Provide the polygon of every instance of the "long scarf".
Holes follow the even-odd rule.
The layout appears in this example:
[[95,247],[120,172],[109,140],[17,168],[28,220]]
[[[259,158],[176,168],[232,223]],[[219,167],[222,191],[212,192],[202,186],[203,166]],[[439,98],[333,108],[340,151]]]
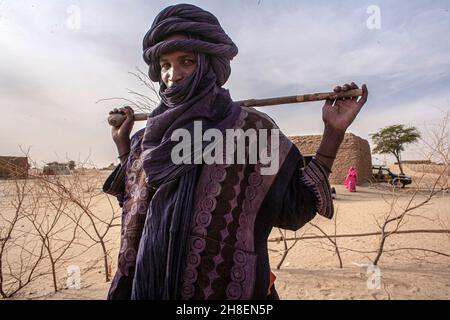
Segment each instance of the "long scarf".
[[[150,204],[137,256],[135,278],[133,284],[132,299],[177,299],[184,266],[186,246],[193,210],[194,191],[201,165],[195,165],[193,159],[191,164],[173,164],[171,157],[171,150],[178,142],[170,140],[173,131],[182,128],[187,130],[194,136],[194,121],[202,121],[202,129],[217,128],[223,132],[234,124],[240,114],[240,107],[231,101],[228,91],[215,85],[214,72],[209,68],[207,56],[198,53],[199,62],[196,72],[182,83],[174,87],[161,89],[162,103],[148,118],[143,140],[143,167],[145,171],[147,184],[157,189]],[[192,140],[193,145],[197,144]]]

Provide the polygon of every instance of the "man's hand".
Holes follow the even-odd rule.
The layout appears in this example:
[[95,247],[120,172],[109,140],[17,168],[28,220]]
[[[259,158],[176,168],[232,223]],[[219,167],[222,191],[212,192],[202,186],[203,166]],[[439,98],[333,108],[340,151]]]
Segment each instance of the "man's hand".
[[[322,113],[323,120],[325,124],[325,127],[335,132],[343,134],[352,123],[363,106],[367,102],[368,92],[367,88],[364,83],[362,86],[363,94],[358,101],[357,97],[344,99],[332,100],[327,100],[323,108]],[[334,92],[337,93],[354,89],[358,89],[358,87],[353,81],[350,85],[348,84],[334,88]]]
[[[366,85],[362,85],[363,95],[359,100],[356,98],[350,98],[343,100],[327,100],[323,108],[322,116],[325,124],[325,129],[323,134],[321,143],[316,154],[316,158],[320,163],[320,164],[328,170],[327,176],[331,173],[331,169],[333,165],[335,157],[344,138],[345,131],[351,124],[367,100],[368,92]],[[338,86],[333,90],[336,94],[342,91],[347,91],[353,89],[358,89],[358,87],[353,81],[350,85],[346,84],[342,87]]]
[[111,126],[111,132],[112,138],[116,145],[128,142],[129,144],[130,135],[134,125],[134,111],[131,107],[127,106],[119,109],[116,108],[109,112],[110,115],[115,114],[122,114],[126,116],[126,120],[118,127]]
[[118,114],[116,113],[122,114],[126,116],[126,120],[118,127],[111,126],[111,132],[112,138],[115,143],[116,144],[121,163],[125,163],[126,159],[128,158],[128,154],[130,151],[130,135],[134,125],[134,111],[131,107],[127,106],[119,109],[116,108],[109,112],[109,114]]

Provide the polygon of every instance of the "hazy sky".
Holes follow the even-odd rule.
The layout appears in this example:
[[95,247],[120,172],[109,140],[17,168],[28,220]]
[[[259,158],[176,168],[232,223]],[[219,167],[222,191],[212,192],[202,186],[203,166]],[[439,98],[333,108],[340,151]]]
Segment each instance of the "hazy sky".
[[[215,14],[225,30],[238,46],[239,54],[232,62],[232,74],[226,86],[236,100],[328,91],[338,84],[354,81],[368,84],[370,99],[348,131],[370,141],[368,135],[385,126],[400,123],[420,128],[437,122],[450,105],[450,1],[294,1],[280,0],[210,1],[189,1]],[[112,163],[117,155],[106,120],[109,109],[123,105],[120,101],[95,102],[104,98],[121,97],[130,98],[127,88],[150,94],[129,72],[147,68],[141,57],[141,41],[156,15],[164,7],[178,2],[139,0],[97,0],[93,1],[59,0],[0,0],[0,155],[21,155],[20,147],[31,150],[30,155],[40,165],[48,161],[83,160],[88,157],[99,167]],[[264,108],[286,135],[322,134],[321,102]],[[414,148],[409,148],[403,158],[421,158]],[[380,21],[375,19],[373,8],[380,8]],[[374,162],[383,160],[384,156],[374,156]],[[143,128],[145,122],[136,124],[136,129]]]

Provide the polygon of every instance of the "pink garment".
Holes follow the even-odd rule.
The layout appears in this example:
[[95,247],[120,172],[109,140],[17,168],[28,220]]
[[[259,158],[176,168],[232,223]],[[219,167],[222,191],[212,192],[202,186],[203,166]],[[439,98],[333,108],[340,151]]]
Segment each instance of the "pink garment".
[[352,167],[350,167],[348,171],[348,173],[346,177],[345,182],[344,184],[348,191],[352,192],[356,192],[357,177],[358,175],[356,168]]

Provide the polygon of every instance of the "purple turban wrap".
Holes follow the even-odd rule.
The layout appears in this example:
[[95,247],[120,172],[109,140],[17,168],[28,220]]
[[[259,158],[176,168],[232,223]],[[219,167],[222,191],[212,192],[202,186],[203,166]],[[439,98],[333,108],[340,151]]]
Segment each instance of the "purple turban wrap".
[[[149,75],[152,81],[160,81],[160,72],[159,57],[165,53],[178,50],[182,51],[195,52],[207,54],[210,58],[210,64],[217,78],[216,82],[220,87],[227,81],[231,73],[230,62],[238,53],[238,49],[233,42],[224,31],[216,17],[210,13],[193,5],[188,5],[182,4],[169,7],[162,11],[156,18],[151,28],[144,37],[143,45],[144,53],[143,52],[144,59],[149,66]],[[192,39],[163,41],[164,39],[173,34],[188,34],[192,36]]]
[[[158,15],[143,40],[144,58],[149,66],[149,75],[152,80],[160,82],[160,94],[162,102],[149,116],[142,141],[143,168],[148,186],[156,190],[150,203],[138,251],[132,291],[132,299],[179,299],[181,280],[185,263],[185,256],[193,211],[193,202],[197,181],[202,165],[194,164],[174,164],[171,158],[171,150],[178,142],[170,140],[174,130],[182,128],[188,130],[193,138],[194,121],[202,121],[203,130],[215,128],[225,132],[226,128],[231,128],[240,114],[240,106],[232,101],[228,91],[221,87],[231,75],[230,61],[237,53],[237,47],[225,33],[214,15],[193,5],[181,4],[166,8]],[[159,55],[173,51],[181,51],[194,52],[197,56],[197,67],[192,75],[168,89],[160,79]],[[163,40],[174,34],[188,34],[188,40]]]

